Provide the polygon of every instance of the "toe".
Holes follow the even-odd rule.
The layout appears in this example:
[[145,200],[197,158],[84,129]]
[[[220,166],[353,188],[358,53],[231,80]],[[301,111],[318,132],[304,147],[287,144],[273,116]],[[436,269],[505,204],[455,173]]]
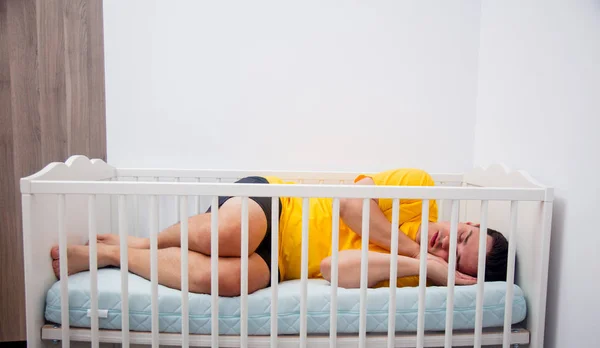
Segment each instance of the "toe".
[[54,260],[52,263],[53,270],[57,278],[60,278],[60,267],[59,260]]
[[103,234],[98,234],[97,237],[97,243],[107,243],[108,241],[107,235]]
[[53,260],[58,260],[59,258],[59,251],[58,246],[55,246],[51,248],[51,256]]

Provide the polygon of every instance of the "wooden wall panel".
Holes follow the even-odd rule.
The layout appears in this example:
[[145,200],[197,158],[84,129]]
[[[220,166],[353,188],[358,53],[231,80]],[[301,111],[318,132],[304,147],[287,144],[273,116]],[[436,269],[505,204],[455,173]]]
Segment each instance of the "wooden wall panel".
[[[8,268],[14,265],[18,266],[20,262],[14,258],[21,258],[22,253],[14,250],[23,243],[18,240],[19,235],[15,231],[19,230],[16,212],[18,210],[16,198],[18,194],[14,182],[15,175],[12,112],[11,108],[11,81],[9,52],[8,21],[8,6],[6,2],[0,1],[0,250],[0,264],[4,270],[0,270],[0,307],[2,311],[0,318],[0,337],[10,340],[22,337],[23,333],[22,328],[24,320],[18,325],[11,325],[12,319],[7,314],[14,310],[21,311],[24,305],[24,296],[14,297],[13,292],[15,288],[11,285],[20,278],[22,291],[23,277],[15,277]],[[10,330],[16,328],[17,332],[13,334]]]
[[9,274],[2,277],[8,281],[9,297],[1,299],[3,303],[2,334],[13,340],[18,339],[24,332],[23,326],[25,321],[24,312],[24,281],[21,224],[20,206],[21,201],[17,183],[18,178],[29,174],[38,169],[41,162],[41,141],[37,71],[37,41],[36,8],[34,0],[10,0],[7,7],[7,15],[11,93],[11,109],[13,140],[13,160],[14,168],[12,184],[14,188],[15,210],[11,211],[11,220],[15,221],[13,227],[4,231],[9,242],[2,245],[2,254],[8,253],[7,264],[2,266],[1,272]]
[[67,157],[68,151],[66,100],[65,52],[63,14],[63,0],[37,0],[38,20],[38,43],[39,51],[38,62],[40,97],[40,114],[42,138],[42,162],[46,163]]
[[38,171],[50,162],[66,160],[70,155],[79,154],[106,160],[106,144],[102,4],[102,0],[0,0],[0,218],[0,302],[0,342],[25,340],[23,263],[19,179]]
[[88,86],[89,90],[88,97],[90,137],[89,138],[89,149],[90,157],[106,159],[106,121],[105,86],[103,38],[103,10],[101,1],[88,1],[88,16],[89,44],[88,46],[89,54],[87,55],[89,68],[88,75]]
[[[87,0],[73,0],[67,1],[70,6],[65,6],[64,19],[65,47],[66,51],[65,58],[66,82],[67,90],[66,94],[67,106],[67,119],[70,124],[71,130],[71,134],[89,133],[89,114],[88,101],[89,97],[88,82],[88,71],[87,56],[89,53],[88,49],[87,4]],[[69,139],[69,149],[71,153],[89,153],[89,137],[75,137],[71,136]]]

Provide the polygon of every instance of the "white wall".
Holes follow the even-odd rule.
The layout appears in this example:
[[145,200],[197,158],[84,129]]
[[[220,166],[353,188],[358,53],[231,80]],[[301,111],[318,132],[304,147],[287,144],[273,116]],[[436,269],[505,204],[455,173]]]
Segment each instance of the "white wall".
[[461,171],[472,166],[472,156],[480,2],[467,0],[447,2],[432,1],[306,2],[257,1],[213,2],[183,1],[158,1],[154,9],[153,2],[108,0],[104,2],[107,108],[108,162],[118,166],[197,167],[206,168],[353,170],[377,170],[403,166],[421,167],[433,171]]
[[600,330],[598,291],[600,287],[598,250],[600,243],[597,220],[600,209],[600,192],[597,175],[600,170],[600,140],[598,136],[600,111],[600,4],[596,1],[538,1],[525,3],[516,0],[499,2],[487,0],[482,6],[478,93],[474,159],[476,165],[501,161],[516,169],[525,169],[542,182],[557,188],[550,258],[549,293],[547,309],[546,347],[597,347],[597,334]]

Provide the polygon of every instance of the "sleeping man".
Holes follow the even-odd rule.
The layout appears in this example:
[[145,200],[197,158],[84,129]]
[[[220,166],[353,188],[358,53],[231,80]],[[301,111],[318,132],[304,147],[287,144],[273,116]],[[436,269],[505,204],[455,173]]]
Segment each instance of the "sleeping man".
[[[241,244],[241,197],[220,197],[218,217],[219,227],[219,296],[240,296]],[[249,294],[271,285],[271,198],[250,197],[248,201],[248,229],[249,235],[248,288]],[[351,288],[360,287],[361,236],[363,199],[340,199],[338,286]],[[390,280],[390,256],[392,205],[392,199],[372,199],[370,209],[368,280],[369,287],[387,286]],[[397,286],[418,286],[422,200],[400,200],[398,244]],[[278,280],[282,281],[301,278],[302,198],[281,198],[279,204],[279,221]],[[308,278],[331,278],[332,213],[332,199],[314,197],[310,202],[308,261]],[[189,279],[189,291],[210,294],[211,270],[211,209],[205,213],[189,217]],[[447,282],[450,226],[449,222],[437,222],[437,206],[435,201],[430,201],[428,234],[427,276],[429,284],[444,286]],[[458,286],[476,283],[480,229],[478,225],[467,223],[458,223],[455,282]],[[165,229],[158,234],[158,282],[164,286],[181,289],[180,260],[180,223]],[[360,175],[355,180],[355,185],[381,185],[434,186],[434,181],[428,173],[414,169],[397,169],[373,175]],[[506,277],[508,242],[498,231],[487,229],[485,281],[504,281]],[[150,280],[150,242],[148,238],[128,237],[128,271]],[[98,237],[98,267],[120,266],[119,235],[101,233]],[[82,245],[69,245],[67,251],[69,275],[89,270],[89,247]],[[237,182],[261,184],[284,184],[279,178],[248,177]],[[54,273],[59,277],[60,264],[58,246],[51,248]]]

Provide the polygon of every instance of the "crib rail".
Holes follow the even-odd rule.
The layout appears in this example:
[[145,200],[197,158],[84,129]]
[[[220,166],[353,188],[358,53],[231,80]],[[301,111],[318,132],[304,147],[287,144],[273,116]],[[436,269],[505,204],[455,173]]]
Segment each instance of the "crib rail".
[[[484,337],[486,346],[497,346],[502,345],[503,329],[487,329]],[[514,328],[511,334],[511,345],[530,344],[530,332],[522,328]],[[445,333],[433,332],[425,335],[424,347],[444,347]],[[402,347],[411,348],[415,347],[415,338],[413,333],[397,333],[394,343],[394,347]],[[112,344],[121,344],[121,332],[111,330],[100,330],[99,335],[101,342]],[[330,337],[321,335],[314,335],[307,338],[308,345],[312,348],[329,348],[331,344]],[[472,346],[473,334],[469,332],[457,332],[453,337],[453,346],[458,347]],[[388,340],[386,335],[378,334],[370,334],[367,338],[367,347],[380,348],[387,348]],[[45,325],[42,329],[42,339],[52,341],[61,341],[61,329],[50,325]],[[176,333],[160,333],[159,340],[161,345],[170,346],[181,346],[181,335]],[[90,342],[90,329],[72,328],[70,332],[71,341],[82,342]],[[130,332],[130,344],[145,345],[152,345],[151,336],[144,332]],[[203,335],[191,335],[189,338],[190,346],[197,347],[211,347],[211,336]],[[280,336],[277,341],[277,348],[298,348],[298,338],[292,336]],[[270,344],[271,337],[259,336],[251,336],[248,340],[249,346],[258,347],[275,347]],[[219,347],[229,347],[234,348],[239,347],[239,338],[235,336],[226,336],[219,336]],[[337,347],[357,347],[356,338],[345,334],[337,339]]]
[[264,185],[221,183],[175,182],[109,182],[87,181],[62,181],[40,180],[31,182],[29,186],[22,189],[26,194],[55,194],[88,195],[92,194],[105,195],[153,195],[176,196],[202,196],[275,197],[279,196],[308,198],[315,197],[360,198],[396,198],[441,200],[477,200],[518,201],[547,201],[548,190],[541,188],[469,187],[434,187],[400,186],[354,186],[350,189],[344,185],[313,185],[309,184],[287,185],[274,184]]
[[[329,172],[293,171],[275,171],[225,170],[211,170],[179,169],[149,168],[117,168],[115,177],[135,178],[146,177],[177,178],[191,178],[200,180],[205,179],[233,179],[233,180],[255,175],[266,176],[272,176],[291,181],[328,181],[340,183],[352,183],[359,173],[340,172],[333,171]],[[461,183],[463,179],[462,173],[437,173],[431,175],[436,183]],[[374,174],[372,173],[360,173],[361,174]]]
[[[68,281],[61,281],[61,328],[44,327],[42,338],[60,340],[64,348],[73,340],[88,341],[96,348],[100,342],[120,343],[125,347],[134,344],[168,345],[226,347],[270,346],[331,347],[345,346],[374,347],[415,347],[472,345],[476,347],[501,344],[504,348],[512,344],[530,343],[528,331],[512,326],[513,287],[515,283],[515,262],[517,246],[518,207],[521,202],[536,202],[542,205],[542,228],[548,231],[552,204],[552,191],[542,187],[438,187],[346,186],[343,180],[334,185],[324,184],[325,180],[340,180],[339,175],[305,174],[304,180],[318,180],[321,184],[263,185],[200,182],[201,177],[234,178],[249,172],[198,171],[140,170],[118,170],[118,175],[136,177],[135,181],[30,180],[23,185],[24,233],[30,240],[32,235],[31,206],[36,196],[56,197],[61,279],[67,279],[69,259],[67,253],[68,230],[66,222],[68,211],[67,196],[87,198],[88,238],[90,242],[91,330],[69,327]],[[417,329],[414,334],[396,333],[396,281],[390,281],[387,334],[372,334],[367,332],[367,289],[369,285],[369,247],[371,199],[388,197],[392,202],[390,279],[396,279],[398,271],[398,230],[401,199],[422,200],[419,272]],[[459,211],[462,201],[480,201],[479,217],[482,231],[489,225],[489,202],[503,201],[510,205],[509,251],[503,328],[483,329],[484,280],[486,260],[486,235],[482,233],[478,241],[479,249],[475,328],[472,332],[456,332],[453,325],[457,254]],[[279,206],[279,197],[301,197],[302,206],[300,328],[297,338],[279,336],[278,324]],[[270,218],[272,229],[271,254],[271,316],[269,337],[251,336],[248,331],[249,237],[249,197],[271,197],[272,214]],[[314,197],[330,197],[332,206],[331,301],[329,335],[308,335],[308,273],[310,201]],[[220,336],[219,312],[219,210],[219,196],[241,197],[240,337]],[[116,198],[120,254],[123,327],[120,333],[98,330],[98,265],[96,236],[99,232],[97,211],[98,199],[107,196]],[[347,198],[362,200],[362,238],[360,270],[359,333],[354,337],[338,334],[339,245],[340,201]],[[158,243],[160,200],[163,196],[175,197],[174,209],[181,228],[181,329],[181,334],[160,333],[158,290],[159,274]],[[200,197],[210,199],[211,214],[210,225],[210,286],[211,292],[210,335],[190,335],[189,293],[190,289],[188,247],[190,202],[199,207]],[[138,197],[149,198],[147,210],[150,244],[151,333],[130,332],[129,322],[128,251],[129,222],[137,217],[131,216],[126,207],[127,201],[134,201],[138,210]],[[427,257],[429,202],[447,202],[450,207],[450,242],[445,327],[442,333],[426,333]],[[173,182],[139,181],[138,176],[165,177],[178,174]],[[196,179],[190,183],[182,180],[184,174]],[[457,180],[457,176],[449,175],[440,179]]]

